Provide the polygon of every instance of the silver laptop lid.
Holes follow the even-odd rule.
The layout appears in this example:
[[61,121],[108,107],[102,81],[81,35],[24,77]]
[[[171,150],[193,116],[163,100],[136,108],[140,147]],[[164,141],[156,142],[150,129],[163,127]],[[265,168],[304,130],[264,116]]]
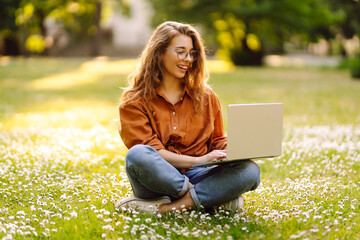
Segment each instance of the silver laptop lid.
[[282,150],[282,139],[283,117],[283,103],[260,103],[258,104],[235,104],[229,105],[228,112],[227,156],[227,160],[261,158],[279,156]]

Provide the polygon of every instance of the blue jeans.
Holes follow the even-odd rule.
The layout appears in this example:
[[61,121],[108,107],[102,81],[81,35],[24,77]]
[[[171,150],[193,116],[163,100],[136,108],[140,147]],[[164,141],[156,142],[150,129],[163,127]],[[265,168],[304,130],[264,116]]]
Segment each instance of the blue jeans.
[[238,161],[240,162],[206,168],[204,167],[194,167],[184,174],[180,173],[177,169],[161,157],[154,148],[146,145],[136,145],[128,151],[125,162],[126,172],[133,190],[134,196],[145,199],[150,199],[166,195],[174,199],[182,197],[188,189],[189,181],[194,185],[190,190],[191,197],[198,208],[201,204],[205,208],[210,208],[235,199],[242,194],[248,191],[255,190],[260,183],[260,170],[257,164],[250,160]]

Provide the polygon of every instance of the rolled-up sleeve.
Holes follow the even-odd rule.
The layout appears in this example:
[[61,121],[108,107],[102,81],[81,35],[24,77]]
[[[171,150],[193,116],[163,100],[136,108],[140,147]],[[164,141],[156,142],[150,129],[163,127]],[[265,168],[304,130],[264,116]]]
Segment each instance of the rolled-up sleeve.
[[149,119],[147,110],[143,108],[141,104],[128,104],[119,107],[120,121],[119,132],[123,142],[128,149],[135,145],[140,144],[148,145],[152,147],[157,150],[164,149],[164,145],[162,143],[159,139],[156,132],[154,131],[152,127]]

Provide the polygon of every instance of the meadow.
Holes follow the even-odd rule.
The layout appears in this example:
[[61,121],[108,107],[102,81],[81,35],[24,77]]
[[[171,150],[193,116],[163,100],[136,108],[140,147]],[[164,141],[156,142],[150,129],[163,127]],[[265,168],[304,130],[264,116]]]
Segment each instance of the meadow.
[[126,77],[135,68],[136,60],[96,58],[97,59],[13,58],[2,57],[0,61],[0,239],[360,239],[360,81],[353,80],[347,71],[338,69],[309,67],[303,68],[255,68],[233,67],[223,62],[215,60],[207,61],[211,76],[209,82],[220,98],[226,123],[226,106],[231,103],[284,102],[283,154],[278,158],[256,160],[261,169],[261,184],[256,191],[244,194],[246,202],[244,211],[234,213],[222,210],[210,213],[203,210],[179,211],[173,214],[144,215],[134,211],[119,211],[111,204],[114,200],[133,195],[124,168],[124,159],[127,149],[122,143],[117,130],[119,121],[117,105],[122,89],[126,84]]

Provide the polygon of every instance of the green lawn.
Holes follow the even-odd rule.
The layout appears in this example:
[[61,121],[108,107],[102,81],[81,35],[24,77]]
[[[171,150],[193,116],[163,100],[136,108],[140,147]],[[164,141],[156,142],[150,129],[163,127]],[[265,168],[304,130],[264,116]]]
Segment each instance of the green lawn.
[[142,215],[135,212],[117,212],[110,201],[131,195],[131,189],[124,170],[124,157],[127,150],[122,143],[117,132],[118,122],[117,102],[128,75],[134,68],[137,61],[113,59],[54,59],[32,58],[28,59],[0,58],[0,239],[30,239],[39,238],[62,239],[199,239],[360,239],[360,81],[352,80],[347,71],[332,69],[306,68],[233,68],[220,61],[209,61],[211,76],[209,83],[219,96],[223,107],[223,113],[226,121],[226,106],[231,103],[272,102],[284,102],[284,122],[283,155],[272,160],[264,159],[257,161],[261,169],[262,185],[255,191],[244,195],[246,200],[245,211],[233,213],[222,211],[210,214],[200,210],[159,216]]

